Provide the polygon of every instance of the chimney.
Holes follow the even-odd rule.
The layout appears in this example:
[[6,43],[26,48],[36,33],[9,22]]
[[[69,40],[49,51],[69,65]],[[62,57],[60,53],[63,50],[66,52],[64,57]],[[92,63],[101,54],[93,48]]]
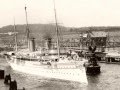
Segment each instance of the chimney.
[[35,50],[35,38],[31,38],[29,41],[29,50],[32,52],[36,51]]

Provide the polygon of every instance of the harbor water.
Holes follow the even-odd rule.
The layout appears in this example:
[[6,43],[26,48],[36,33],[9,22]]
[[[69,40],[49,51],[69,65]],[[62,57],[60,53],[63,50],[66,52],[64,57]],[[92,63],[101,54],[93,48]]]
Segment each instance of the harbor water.
[[[5,74],[8,75],[6,74],[11,74],[11,76],[12,80],[16,80],[17,82],[18,90],[22,90],[23,87],[25,87],[25,90],[120,90],[120,65],[116,64],[110,64],[100,63],[101,67],[101,74],[100,74],[96,76],[89,76],[87,75],[88,80],[88,84],[87,86],[81,83],[77,83],[63,80],[50,79],[38,76],[31,75],[24,73],[18,72],[11,69],[11,68],[4,59],[1,58],[0,61],[0,68],[5,69]],[[0,90],[9,90],[9,86],[5,85],[4,84],[4,80],[0,80]]]

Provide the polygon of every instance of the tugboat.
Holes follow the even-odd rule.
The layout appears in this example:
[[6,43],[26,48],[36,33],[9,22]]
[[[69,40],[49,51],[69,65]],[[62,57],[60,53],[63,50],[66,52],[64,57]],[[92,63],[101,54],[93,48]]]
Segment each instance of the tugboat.
[[87,74],[95,75],[100,73],[100,68],[101,68],[97,62],[98,59],[97,58],[95,53],[96,47],[97,46],[93,47],[89,46],[89,53],[87,53],[88,61],[89,62],[84,63],[84,64],[86,71]]

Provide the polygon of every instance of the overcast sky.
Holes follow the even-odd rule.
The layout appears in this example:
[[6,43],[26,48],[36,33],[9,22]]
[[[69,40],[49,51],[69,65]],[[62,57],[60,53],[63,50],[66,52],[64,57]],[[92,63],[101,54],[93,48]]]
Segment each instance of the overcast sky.
[[[58,23],[61,25],[73,27],[93,26],[120,26],[120,0],[55,0],[56,4],[57,15]],[[54,13],[53,4],[53,0],[0,0],[0,27],[13,24],[14,20],[12,19],[15,17],[16,24],[25,24],[25,11],[24,9],[26,3],[28,15],[28,21],[30,24],[33,23],[54,23]]]

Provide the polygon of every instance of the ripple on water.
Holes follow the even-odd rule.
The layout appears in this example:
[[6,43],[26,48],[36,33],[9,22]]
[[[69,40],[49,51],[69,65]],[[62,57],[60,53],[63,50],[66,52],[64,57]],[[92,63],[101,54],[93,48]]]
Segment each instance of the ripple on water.
[[81,89],[79,90],[85,90],[83,89],[85,86],[81,84],[68,81],[55,79],[50,79],[38,76],[31,75],[29,74],[23,73],[16,71],[13,70],[9,67],[5,67],[9,70],[6,70],[8,74],[8,71],[11,75],[12,80],[17,80],[18,84],[18,88],[22,88],[24,87],[28,89],[29,90],[77,90]]
[[[93,77],[94,76],[87,76],[88,80],[88,86],[84,86],[83,84],[80,84],[68,81],[52,79],[49,79],[38,76],[31,75],[23,73],[17,72],[18,71],[13,71],[9,66],[5,66],[6,72],[6,74],[9,74],[10,73],[12,77],[12,79],[16,79],[18,83],[18,88],[24,88],[22,87],[28,88],[25,90],[120,90],[120,71],[119,73],[120,69],[120,65],[114,64],[106,64],[102,63],[100,64],[101,66],[101,74]],[[2,89],[5,90],[8,90],[6,89],[5,88],[9,88],[8,87],[3,88],[3,84],[4,86],[3,81],[0,80],[0,84],[2,88]],[[0,60],[1,63],[0,64],[2,63],[3,66],[3,64]],[[1,88],[0,89],[1,90]]]

